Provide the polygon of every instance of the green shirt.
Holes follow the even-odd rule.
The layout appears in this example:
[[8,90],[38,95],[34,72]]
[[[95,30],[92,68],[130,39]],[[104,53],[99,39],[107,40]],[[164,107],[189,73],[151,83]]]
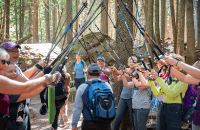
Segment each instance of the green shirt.
[[[163,78],[158,77],[156,80],[158,83],[160,87],[160,88],[157,89],[153,81],[148,81],[152,91],[156,97],[158,97],[162,95],[163,95],[163,103],[177,103],[182,104],[180,93],[182,93],[182,97],[184,98],[186,92],[188,87],[188,84],[180,81],[177,84],[174,80],[170,85],[166,84],[164,80],[161,79]],[[178,79],[174,78],[172,79],[176,80]]]

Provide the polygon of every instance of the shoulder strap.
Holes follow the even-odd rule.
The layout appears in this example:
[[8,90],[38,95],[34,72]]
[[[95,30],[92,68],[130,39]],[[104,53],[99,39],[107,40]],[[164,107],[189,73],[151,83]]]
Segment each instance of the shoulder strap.
[[73,68],[75,68],[75,66],[76,60],[73,64]]
[[84,69],[84,63],[81,59],[81,63]]

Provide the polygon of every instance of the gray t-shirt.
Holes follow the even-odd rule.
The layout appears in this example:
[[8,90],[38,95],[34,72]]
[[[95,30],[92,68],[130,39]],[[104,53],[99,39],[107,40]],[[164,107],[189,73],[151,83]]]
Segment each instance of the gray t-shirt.
[[[121,93],[120,98],[125,99],[131,99],[133,95],[134,89],[134,85],[133,88],[131,88],[125,87],[123,84],[123,89]],[[127,82],[131,82],[131,81],[127,79]]]
[[144,88],[146,89],[142,89],[134,90],[134,92],[132,102],[132,108],[135,109],[142,109],[140,108],[146,109],[150,109],[151,103],[151,88],[149,87]]

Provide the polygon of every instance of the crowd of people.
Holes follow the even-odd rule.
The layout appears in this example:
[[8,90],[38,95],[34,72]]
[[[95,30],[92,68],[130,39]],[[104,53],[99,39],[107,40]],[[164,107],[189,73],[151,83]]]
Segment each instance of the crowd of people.
[[[81,53],[76,53],[76,60],[73,64],[73,74],[76,90],[76,95],[73,109],[72,130],[78,130],[77,125],[82,112],[83,116],[83,121],[81,129],[86,130],[90,129],[93,130],[101,129],[99,130],[119,130],[124,114],[128,110],[130,114],[131,123],[134,130],[147,130],[146,125],[148,116],[152,108],[152,103],[158,96],[157,105],[157,130],[179,130],[188,128],[191,123],[192,127],[192,130],[200,130],[200,60],[199,58],[193,66],[184,63],[185,59],[181,56],[177,54],[172,54],[169,56],[159,56],[161,60],[157,60],[157,65],[160,70],[158,73],[154,70],[150,70],[147,64],[143,65],[139,65],[137,62],[137,57],[133,56],[129,57],[127,63],[128,68],[122,67],[118,69],[113,66],[105,67],[105,60],[102,56],[98,57],[96,63],[93,63],[87,66],[86,62],[81,59]],[[7,41],[0,47],[0,79],[1,83],[0,92],[0,130],[30,130],[31,128],[29,113],[30,98],[40,94],[41,104],[40,115],[46,115],[48,108],[48,90],[45,84],[55,84],[55,104],[56,112],[54,121],[50,129],[55,130],[58,128],[58,117],[61,116],[60,124],[63,124],[68,121],[67,106],[68,98],[70,94],[70,83],[71,77],[69,73],[67,73],[67,67],[59,66],[57,73],[50,75],[52,67],[48,66],[46,61],[42,60],[30,68],[22,71],[19,65],[19,54],[21,47],[13,42]],[[123,82],[123,89],[120,96],[119,102],[116,108],[112,88],[109,82],[109,77],[112,75],[114,82]],[[114,122],[113,126],[110,125],[113,120]]]

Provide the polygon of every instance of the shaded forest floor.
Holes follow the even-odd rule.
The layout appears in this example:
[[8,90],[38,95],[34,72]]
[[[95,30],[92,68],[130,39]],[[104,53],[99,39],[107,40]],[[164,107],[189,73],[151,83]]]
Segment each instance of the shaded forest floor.
[[[41,115],[39,112],[40,109],[42,104],[41,104],[39,95],[36,96],[32,98],[31,97],[30,113],[31,129],[34,130],[50,130],[51,124],[48,123],[48,113],[45,115]],[[60,120],[61,118],[59,114],[58,125],[59,125],[58,130],[70,130],[72,129],[71,122],[72,124],[73,108],[74,102],[71,101],[71,98],[68,102],[68,122],[65,122],[64,125],[60,125]],[[78,128],[81,129],[82,115],[81,118],[78,123]]]

